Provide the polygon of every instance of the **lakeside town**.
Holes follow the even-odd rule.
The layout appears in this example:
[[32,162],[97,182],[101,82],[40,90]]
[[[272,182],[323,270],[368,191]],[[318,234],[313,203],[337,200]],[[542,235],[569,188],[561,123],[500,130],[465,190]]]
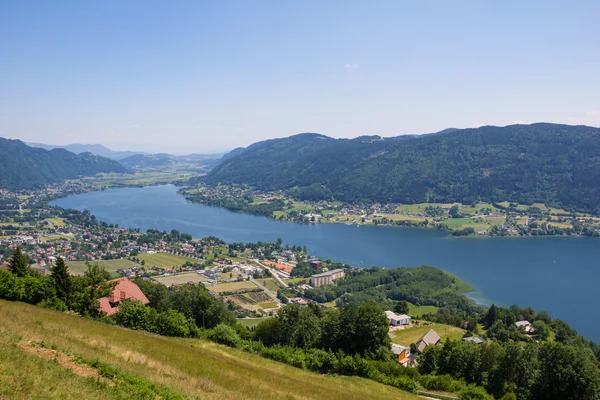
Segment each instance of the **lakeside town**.
[[[212,296],[226,304],[228,309],[234,312],[242,324],[251,327],[275,315],[284,304],[308,305],[314,301],[308,293],[314,289],[334,284],[355,268],[348,265],[311,257],[305,247],[284,245],[280,238],[274,243],[226,243],[217,237],[194,238],[189,234],[173,230],[169,232],[150,229],[145,232],[99,221],[88,211],[65,210],[59,207],[48,206],[46,201],[60,190],[55,188],[50,191],[5,193],[0,228],[0,269],[8,269],[11,256],[17,248],[27,259],[33,271],[42,276],[51,274],[50,268],[62,257],[72,275],[83,275],[93,264],[102,267],[116,283],[113,293],[121,294],[99,300],[101,311],[109,316],[117,312],[120,301],[127,298],[138,300],[144,304],[149,302],[133,281],[139,279],[174,288],[184,285],[203,285]],[[438,345],[446,338],[463,340],[479,344],[487,342],[472,328],[467,330],[467,325],[458,327],[421,319],[438,310],[433,306],[419,306],[408,303],[399,309],[386,311],[393,351],[400,366],[417,366],[417,356],[429,345]],[[516,326],[528,335],[536,335],[536,329],[527,321],[516,321]],[[343,304],[338,301],[320,303],[324,308]]]
[[467,204],[458,203],[386,204],[347,204],[337,201],[299,201],[283,190],[269,192],[254,189],[244,185],[224,185],[210,186],[202,184],[192,184],[179,190],[189,201],[267,217],[275,220],[302,223],[336,223],[350,225],[369,225],[429,228],[451,231],[453,236],[466,236],[470,235],[485,236],[579,236],[600,237],[600,218],[594,215],[547,206],[543,203],[521,204],[507,202]]

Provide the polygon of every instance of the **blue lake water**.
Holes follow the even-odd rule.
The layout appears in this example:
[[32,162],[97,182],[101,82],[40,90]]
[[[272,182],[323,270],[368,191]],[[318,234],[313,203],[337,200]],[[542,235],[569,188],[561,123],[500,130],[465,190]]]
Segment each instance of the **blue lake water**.
[[326,224],[306,225],[275,221],[264,218],[186,202],[182,196],[176,194],[177,187],[169,186],[116,189],[76,195],[54,201],[53,204],[66,208],[88,209],[101,220],[131,228],[168,230],[175,229],[200,237],[214,235],[229,242],[274,241],[280,237],[288,244],[306,245],[312,255],[352,264],[359,267],[375,265],[385,267],[432,265],[450,272],[467,281],[477,289],[469,296],[482,304],[489,304],[530,306],[537,310],[546,310],[555,318],[561,318],[577,329],[579,333],[594,341],[600,341],[600,310],[597,306],[598,292],[597,284],[600,280],[600,240],[588,238],[555,237],[537,238],[455,238],[437,230],[367,226],[353,226]]

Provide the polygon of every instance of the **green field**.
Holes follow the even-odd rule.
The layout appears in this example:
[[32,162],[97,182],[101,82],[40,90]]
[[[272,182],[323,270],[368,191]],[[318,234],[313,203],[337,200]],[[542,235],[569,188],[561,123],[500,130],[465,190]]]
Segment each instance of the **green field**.
[[[108,272],[112,273],[119,269],[129,269],[133,267],[140,267],[139,265],[131,261],[124,259],[119,259],[117,260],[108,260],[90,261],[91,264],[97,264],[103,267]],[[78,261],[74,262],[66,262],[71,272],[78,275],[82,274],[87,270],[87,266],[85,261]]]
[[259,288],[255,284],[249,281],[244,281],[240,282],[222,283],[214,285],[207,286],[208,289],[214,291],[218,293],[225,292],[232,292],[244,289],[254,289]]
[[48,236],[44,236],[40,238],[40,241],[43,242],[47,242],[54,241],[62,239],[71,240],[73,236],[74,235],[50,235]]
[[237,319],[237,322],[241,323],[242,325],[247,327],[250,328],[254,327],[264,320],[268,320],[272,317],[266,317],[264,318],[245,318]]
[[172,286],[173,283],[182,284],[186,283],[190,281],[196,283],[205,281],[208,279],[204,275],[193,272],[188,272],[190,273],[176,274],[167,276],[155,277],[152,279],[158,282],[167,286]]
[[413,318],[418,318],[420,317],[424,314],[432,314],[437,312],[438,308],[439,307],[433,306],[417,306],[411,303],[409,303],[409,312],[408,314]]
[[278,303],[274,302],[267,302],[265,303],[259,303],[258,306],[263,309],[271,309],[276,308],[278,307]]
[[464,334],[464,330],[459,328],[443,324],[436,323],[429,326],[424,326],[416,327],[395,331],[391,342],[405,346],[409,346],[411,343],[415,343],[426,333],[431,329],[434,329],[444,342],[447,337],[451,340],[460,340]]
[[197,260],[187,257],[165,253],[160,253],[152,254],[145,253],[137,255],[137,258],[144,261],[146,267],[156,266],[160,268],[164,268],[179,267],[187,261],[194,262],[199,262]]
[[[241,351],[198,339],[182,339],[162,337],[100,323],[59,312],[14,302],[0,301],[0,399],[56,398],[65,399],[150,399],[167,398],[154,392],[156,387],[171,391],[174,395],[168,398],[202,399],[287,399],[291,400],[312,399],[344,400],[373,399],[395,399],[399,400],[418,399],[414,395],[363,378],[331,376],[312,373]],[[108,384],[84,372],[95,369],[77,363],[78,359],[102,362],[135,379],[135,387],[119,378]],[[32,345],[30,341],[43,343],[43,347]],[[45,352],[55,356],[43,358]],[[75,360],[64,364],[65,359]]]
[[279,286],[273,278],[262,278],[260,279],[256,279],[258,282],[265,286],[268,290],[273,292],[276,293],[278,292],[280,288]]
[[61,218],[48,218],[47,220],[52,223],[55,227],[61,227],[65,226],[65,223],[63,219]]

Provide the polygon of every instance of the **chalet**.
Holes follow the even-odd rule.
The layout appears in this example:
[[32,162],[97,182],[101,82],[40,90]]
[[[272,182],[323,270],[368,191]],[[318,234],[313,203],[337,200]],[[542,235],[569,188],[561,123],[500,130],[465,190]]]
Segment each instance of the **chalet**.
[[108,316],[115,314],[118,310],[118,306],[120,302],[126,299],[131,299],[140,301],[141,303],[145,305],[149,304],[149,301],[137,285],[133,282],[125,278],[121,278],[116,281],[118,282],[114,288],[110,297],[104,297],[99,299],[100,306],[100,310]]
[[392,344],[392,351],[397,358],[397,362],[401,365],[405,367],[412,366],[416,366],[416,356],[412,354],[409,347],[402,346],[397,344]]
[[399,315],[393,312],[388,310],[389,311],[385,311],[385,312],[389,325],[393,326],[397,326],[410,325],[411,323],[411,317],[405,314],[403,314]]
[[432,329],[430,329],[426,334],[422,336],[416,344],[418,353],[422,353],[424,351],[425,347],[430,345],[434,346],[440,343],[441,339],[439,335]]
[[521,329],[520,328],[522,327],[526,333],[533,333],[536,331],[535,330],[529,321],[525,320],[521,320],[523,321],[517,321],[516,324],[517,328]]

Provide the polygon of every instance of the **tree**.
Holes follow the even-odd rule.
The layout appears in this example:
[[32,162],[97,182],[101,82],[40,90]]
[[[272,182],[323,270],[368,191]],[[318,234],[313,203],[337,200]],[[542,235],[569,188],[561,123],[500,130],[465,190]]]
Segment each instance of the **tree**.
[[71,288],[72,285],[68,268],[65,263],[63,257],[58,257],[53,267],[51,267],[51,274],[58,298],[64,302],[68,305],[70,304],[70,300]]
[[452,218],[459,218],[460,216],[460,210],[458,205],[454,205],[450,208],[449,212],[449,216]]
[[22,252],[20,247],[19,246],[13,251],[11,259],[9,261],[9,267],[12,272],[19,277],[23,277],[27,275],[30,271],[30,269],[27,258]]
[[367,304],[357,307],[345,307],[341,310],[340,319],[340,324],[341,328],[337,347],[349,354],[370,355],[376,354],[381,346],[385,347],[389,349],[388,322],[383,310],[374,302],[368,302]]
[[396,303],[394,307],[394,312],[398,314],[408,314],[409,312],[409,305],[407,301],[403,300],[401,300]]
[[544,341],[548,339],[549,335],[549,329],[545,322],[541,320],[536,320],[538,321],[534,321],[532,325],[540,340]]

